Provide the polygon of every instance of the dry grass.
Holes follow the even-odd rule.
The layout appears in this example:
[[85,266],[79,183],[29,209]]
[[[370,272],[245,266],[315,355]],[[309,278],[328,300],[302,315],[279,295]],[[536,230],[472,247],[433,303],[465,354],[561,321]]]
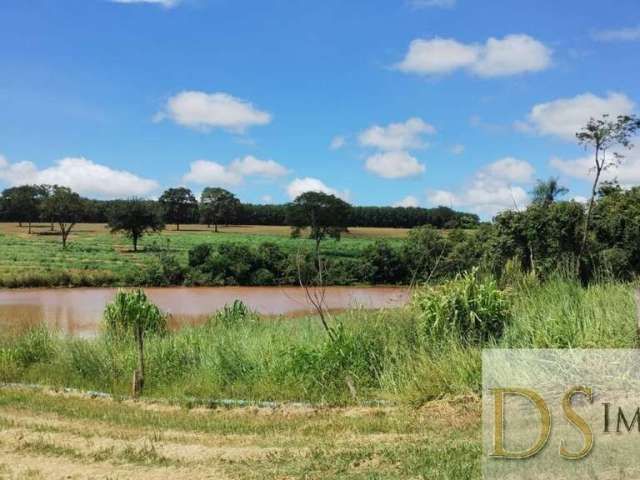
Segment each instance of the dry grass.
[[57,478],[218,479],[363,479],[367,478],[386,479],[421,478],[466,480],[479,478],[479,401],[475,398],[466,398],[445,405],[442,401],[433,408],[414,409],[395,407],[335,409],[300,407],[187,410],[175,407],[156,408],[152,405],[3,389],[0,393],[0,478]]

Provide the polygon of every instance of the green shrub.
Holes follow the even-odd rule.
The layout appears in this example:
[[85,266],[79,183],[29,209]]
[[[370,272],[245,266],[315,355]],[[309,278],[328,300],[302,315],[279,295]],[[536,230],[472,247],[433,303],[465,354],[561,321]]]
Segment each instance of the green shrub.
[[258,317],[257,314],[252,311],[240,300],[236,300],[230,305],[226,305],[213,316],[212,320],[215,325],[232,326],[256,321]]
[[212,245],[207,243],[195,245],[188,252],[188,263],[190,267],[198,267],[204,264],[209,256],[212,250]]
[[25,367],[38,363],[45,363],[53,357],[54,353],[54,338],[52,334],[45,325],[40,325],[30,329],[17,337],[11,349],[11,356],[20,366]]
[[413,298],[412,302],[418,317],[418,324],[422,335],[431,340],[441,340],[455,336],[465,343],[479,343],[501,336],[511,316],[509,304],[504,293],[497,286],[493,279],[481,279],[475,269],[437,287],[425,287],[417,291]]
[[375,284],[395,284],[401,282],[407,278],[407,269],[401,257],[400,252],[387,241],[378,240],[373,244],[365,248],[362,253],[363,275],[363,280]]
[[139,324],[141,325],[144,332],[149,333],[164,334],[167,329],[167,317],[158,307],[149,301],[144,291],[140,289],[130,291],[122,290],[118,291],[114,300],[106,306],[104,313],[104,327],[107,333],[113,334],[117,337],[129,336]]
[[161,286],[179,285],[184,284],[186,276],[185,270],[174,256],[165,253],[161,253],[156,260],[146,271],[146,285]]

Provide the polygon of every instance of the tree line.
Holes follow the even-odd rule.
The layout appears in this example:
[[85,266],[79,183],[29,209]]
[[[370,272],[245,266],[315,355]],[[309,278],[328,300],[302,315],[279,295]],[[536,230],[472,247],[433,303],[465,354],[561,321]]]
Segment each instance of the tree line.
[[[214,187],[205,187],[198,200],[191,190],[184,187],[170,188],[163,192],[157,201],[135,198],[107,201],[84,198],[67,187],[55,185],[23,185],[5,189],[0,196],[0,221],[26,224],[30,234],[34,222],[46,222],[58,225],[64,246],[75,223],[108,223],[115,231],[130,230],[136,249],[138,240],[145,230],[161,230],[167,224],[175,224],[178,231],[185,224],[206,224],[217,233],[219,225],[267,225],[290,226],[289,213],[292,204],[257,204],[243,203],[232,193],[222,188]],[[434,208],[351,206],[343,214],[346,218],[340,219],[350,226],[365,227],[410,228],[422,225],[429,225],[439,228],[475,228],[480,223],[477,215],[461,212],[442,206]],[[145,229],[126,225],[132,222],[145,224]]]

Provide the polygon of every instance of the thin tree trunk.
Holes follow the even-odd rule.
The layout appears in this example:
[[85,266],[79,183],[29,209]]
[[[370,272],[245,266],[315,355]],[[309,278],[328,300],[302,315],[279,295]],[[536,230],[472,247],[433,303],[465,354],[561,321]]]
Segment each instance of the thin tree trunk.
[[588,237],[593,209],[597,192],[597,187],[602,171],[604,164],[599,162],[599,155],[600,147],[596,146],[595,158],[596,168],[596,175],[592,185],[591,196],[588,207],[585,222],[580,248],[576,260],[576,274],[580,276],[582,258],[584,254]]
[[218,233],[218,224],[216,224],[218,223],[214,224],[214,232],[217,233]]
[[28,233],[30,234],[32,233],[31,226],[31,221],[29,221],[28,224]]
[[134,236],[132,237],[133,241],[134,252],[137,252],[137,246],[138,240],[137,236]]
[[180,224],[176,224],[176,227],[177,231],[180,231]]
[[141,324],[137,324],[135,332],[138,355],[138,368],[134,372],[132,390],[132,396],[135,398],[139,397],[143,390],[144,386],[145,367],[144,362],[144,337],[143,339],[144,332]]

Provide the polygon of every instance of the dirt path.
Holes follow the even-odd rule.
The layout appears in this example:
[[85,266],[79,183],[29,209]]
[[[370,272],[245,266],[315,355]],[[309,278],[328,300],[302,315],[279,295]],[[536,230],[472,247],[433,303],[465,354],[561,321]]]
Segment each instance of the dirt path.
[[89,398],[71,395],[0,388],[0,479],[169,479],[173,480],[226,479],[286,479],[365,478],[417,478],[402,470],[419,460],[426,450],[442,451],[479,448],[477,440],[479,405],[475,398],[452,402],[434,402],[420,409],[407,409],[384,407],[362,407],[323,409],[306,407],[284,408],[244,408],[209,410],[203,409],[187,410],[177,407]]

